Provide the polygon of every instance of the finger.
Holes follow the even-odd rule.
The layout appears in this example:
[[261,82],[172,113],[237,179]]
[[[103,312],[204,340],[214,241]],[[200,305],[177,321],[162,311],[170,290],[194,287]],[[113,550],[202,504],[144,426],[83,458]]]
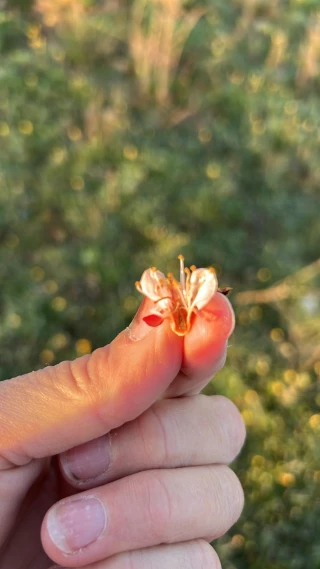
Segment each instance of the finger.
[[143,470],[212,464],[216,463],[229,464],[241,450],[245,437],[245,426],[240,413],[234,404],[226,398],[219,396],[210,397],[203,395],[193,397],[161,400],[157,402],[137,419],[102,437],[70,450],[60,456],[60,467],[65,479],[76,488],[91,488]]
[[228,299],[222,293],[217,293],[203,311],[194,317],[190,333],[185,336],[182,366],[178,375],[168,388],[165,394],[166,397],[172,397],[184,395],[193,395],[199,393],[208,382],[223,366],[226,359],[228,339],[234,330],[235,320],[233,309]]
[[[105,560],[82,567],[82,569],[152,569],[162,569],[166,568],[171,569],[221,569],[221,565],[217,554],[207,541],[199,539],[197,540],[174,544],[157,546],[139,550],[121,553]],[[55,566],[49,569],[64,569],[66,568]]]
[[109,345],[74,361],[60,364],[3,382],[0,386],[0,427],[1,431],[0,454],[0,469],[27,463],[32,459],[60,453],[69,448],[97,437],[126,422],[135,418],[159,398],[179,371],[182,357],[183,340],[172,333],[167,322],[157,328],[151,328],[143,322],[142,317],[148,301],[144,301],[130,329],[124,331]]
[[[0,480],[0,540],[0,548],[10,534],[13,524],[21,514],[21,505],[25,498],[26,488],[31,488],[40,476],[46,465],[47,459],[43,459],[39,461],[33,461],[25,466],[23,478],[20,475],[19,469],[7,470],[1,473]],[[4,555],[2,553],[1,560]]]
[[[12,511],[3,508],[3,496],[1,496],[0,545],[0,569],[43,569],[49,567],[50,561],[43,550],[40,540],[40,530],[43,519],[47,511],[60,496],[58,490],[59,484],[54,471],[50,469],[48,458],[37,461],[33,461],[24,467],[6,471],[1,473],[0,481],[7,479],[8,483],[7,495],[12,499]],[[33,485],[31,484],[28,494],[17,493],[22,498],[18,508],[14,507],[16,504],[16,485],[21,486],[20,470],[27,476],[33,468],[33,474],[40,467],[42,471]],[[26,485],[30,481],[30,477],[25,481]],[[4,538],[7,531],[7,539]]]
[[179,542],[199,538],[210,540],[224,534],[238,518],[243,506],[243,493],[239,482],[235,475],[228,467],[220,465],[163,470],[148,471],[132,475],[101,487],[78,494],[59,502],[47,513],[42,526],[42,544],[48,556],[56,562],[67,567],[75,567],[95,562],[117,553],[167,543]]

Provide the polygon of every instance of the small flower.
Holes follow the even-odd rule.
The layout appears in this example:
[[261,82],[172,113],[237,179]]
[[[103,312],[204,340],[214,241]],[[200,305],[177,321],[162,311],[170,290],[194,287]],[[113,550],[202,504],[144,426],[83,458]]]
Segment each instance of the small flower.
[[191,317],[194,312],[196,314],[206,306],[213,297],[217,291],[227,295],[230,289],[218,289],[218,283],[216,273],[213,268],[202,268],[198,269],[194,266],[187,268],[184,267],[184,259],[182,255],[179,255],[180,265],[180,279],[178,282],[170,272],[167,277],[154,267],[148,269],[143,273],[140,281],[136,282],[136,286],[137,290],[148,298],[153,301],[154,305],[151,313],[143,319],[149,326],[157,326],[161,324],[165,318],[170,318],[171,328],[177,335],[182,336],[186,335],[191,329]]

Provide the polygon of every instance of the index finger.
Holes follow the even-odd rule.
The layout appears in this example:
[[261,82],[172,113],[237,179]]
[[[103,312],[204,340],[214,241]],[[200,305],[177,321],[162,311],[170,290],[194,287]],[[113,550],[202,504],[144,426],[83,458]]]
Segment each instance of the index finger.
[[28,463],[31,459],[54,455],[98,437],[128,421],[133,420],[157,400],[177,374],[181,366],[183,345],[183,340],[173,334],[167,322],[159,328],[150,328],[142,320],[145,304],[143,302],[130,328],[121,333],[108,345],[73,361],[69,361],[5,381],[0,384],[0,470]]

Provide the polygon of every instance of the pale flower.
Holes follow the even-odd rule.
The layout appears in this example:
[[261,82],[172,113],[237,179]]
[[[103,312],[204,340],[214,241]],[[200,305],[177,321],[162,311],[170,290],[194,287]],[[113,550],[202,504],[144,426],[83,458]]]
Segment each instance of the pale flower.
[[136,282],[136,286],[137,290],[148,298],[153,301],[154,305],[150,314],[144,318],[145,322],[151,326],[157,326],[162,323],[165,318],[169,318],[172,330],[179,336],[184,336],[190,331],[191,325],[191,317],[193,313],[197,313],[204,308],[218,291],[227,294],[230,289],[218,289],[218,283],[216,273],[213,268],[201,268],[197,269],[193,265],[189,269],[184,267],[184,259],[182,255],[179,255],[180,265],[180,279],[178,282],[170,272],[167,277],[161,272],[154,267],[148,269],[143,273],[140,281]]

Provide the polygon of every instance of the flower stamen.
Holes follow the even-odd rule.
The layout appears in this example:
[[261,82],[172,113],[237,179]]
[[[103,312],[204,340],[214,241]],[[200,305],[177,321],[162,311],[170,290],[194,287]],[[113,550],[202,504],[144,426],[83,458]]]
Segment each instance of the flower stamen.
[[178,258],[180,262],[180,284],[183,292],[184,290],[185,292],[185,286],[186,288],[185,281],[185,276],[184,261],[184,257],[180,254],[178,257]]
[[197,269],[195,265],[191,265],[190,269],[184,266],[184,257],[180,254],[178,258],[180,262],[180,277],[178,282],[172,273],[168,273],[166,278],[163,273],[152,267],[144,272],[140,281],[135,282],[137,290],[153,301],[153,308],[151,314],[143,319],[152,326],[159,325],[161,319],[167,318],[170,319],[171,328],[177,335],[184,336],[191,330],[191,318],[193,313],[198,314],[210,301],[217,291],[219,291],[215,269],[211,267],[209,269],[203,268]]

